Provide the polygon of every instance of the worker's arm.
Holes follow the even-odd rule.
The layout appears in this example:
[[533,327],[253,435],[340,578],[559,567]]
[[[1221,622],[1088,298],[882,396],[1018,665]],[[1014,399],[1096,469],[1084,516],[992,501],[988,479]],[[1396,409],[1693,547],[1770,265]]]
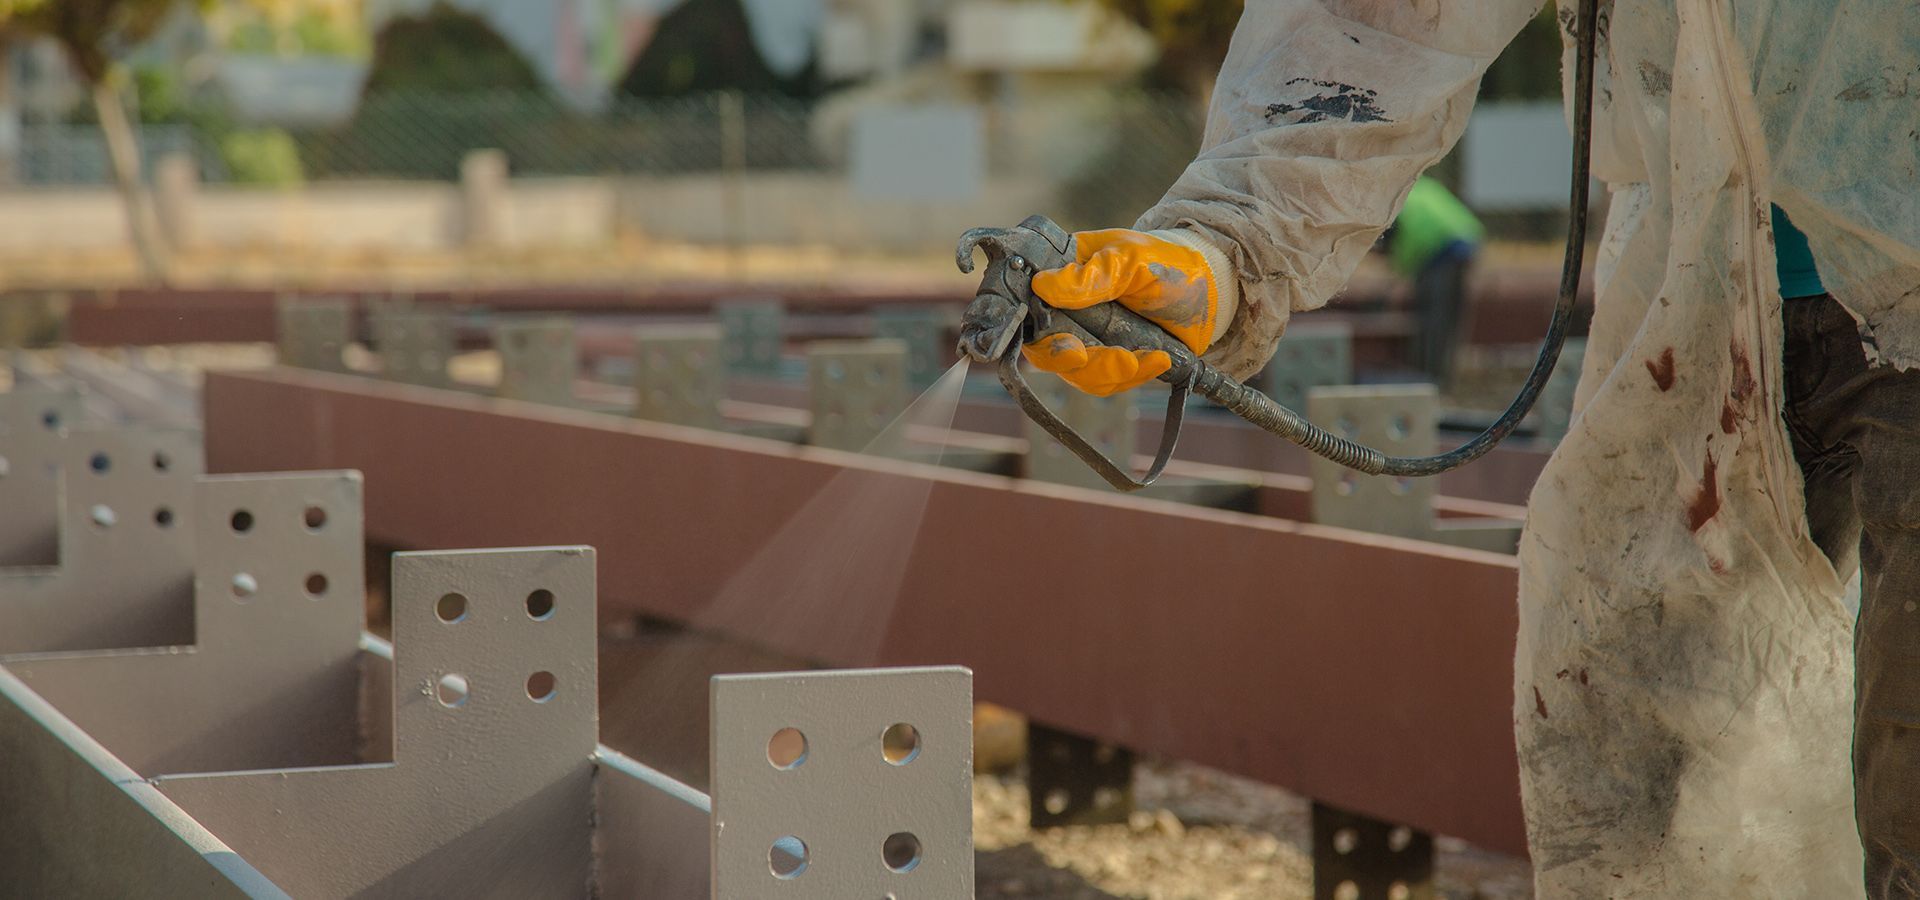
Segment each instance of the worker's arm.
[[1250,0],[1237,27],[1212,98],[1202,151],[1160,202],[1137,220],[1138,231],[1184,229],[1211,247],[1207,276],[1231,284],[1238,301],[1219,324],[1219,336],[1206,348],[1209,361],[1235,377],[1248,377],[1269,358],[1291,312],[1319,308],[1344,285],[1371,244],[1389,222],[1418,175],[1446,153],[1464,130],[1482,73],[1539,7],[1539,0],[1446,0],[1442,2],[1384,2],[1380,0]]

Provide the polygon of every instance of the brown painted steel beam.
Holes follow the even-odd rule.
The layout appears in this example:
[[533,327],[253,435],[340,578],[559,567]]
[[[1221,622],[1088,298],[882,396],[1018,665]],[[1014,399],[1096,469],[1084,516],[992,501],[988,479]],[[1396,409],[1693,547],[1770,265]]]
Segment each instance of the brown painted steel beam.
[[579,542],[600,548],[603,614],[642,612],[690,623],[834,665],[966,664],[976,670],[978,694],[1063,727],[1287,786],[1323,801],[1514,853],[1525,850],[1509,718],[1517,572],[1512,558],[1298,523],[912,465],[761,440],[337,375],[281,370],[208,376],[205,401],[209,467],[218,472],[358,468],[367,476],[367,536],[394,545],[426,548]]

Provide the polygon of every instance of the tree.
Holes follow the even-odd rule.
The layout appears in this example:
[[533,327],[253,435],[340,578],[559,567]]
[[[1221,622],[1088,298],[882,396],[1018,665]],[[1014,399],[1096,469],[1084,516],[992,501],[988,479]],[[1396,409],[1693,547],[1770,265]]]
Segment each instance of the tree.
[[166,245],[160,231],[158,219],[142,176],[139,148],[120,96],[124,75],[115,57],[142,42],[178,7],[207,5],[210,0],[0,0],[0,32],[47,36],[60,45],[74,70],[88,86],[108,149],[111,167],[127,213],[131,239],[148,279],[164,283],[167,277]]
[[1204,100],[1210,92],[1244,5],[1243,0],[1100,0],[1104,5],[1138,24],[1151,34],[1161,48],[1160,56],[1148,77],[1162,86],[1184,90]]

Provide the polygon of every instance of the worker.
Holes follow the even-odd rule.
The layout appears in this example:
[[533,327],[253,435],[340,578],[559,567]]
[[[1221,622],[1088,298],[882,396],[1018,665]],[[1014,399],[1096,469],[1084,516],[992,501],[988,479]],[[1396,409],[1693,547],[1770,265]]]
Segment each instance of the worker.
[[[1596,260],[1596,305],[1569,433],[1536,480],[1521,545],[1514,713],[1522,795],[1538,894],[1548,897],[1910,897],[1920,894],[1920,379],[1920,144],[1914,137],[1920,39],[1910,4],[1705,0],[1612,0],[1598,14],[1593,163],[1610,196]],[[1388,3],[1365,0],[1275,0],[1247,4],[1214,89],[1202,150],[1161,200],[1128,228],[1080,234],[1077,264],[1034,277],[1033,290],[1056,307],[1117,300],[1159,323],[1230,376],[1247,377],[1269,356],[1293,314],[1317,309],[1339,290],[1425,169],[1446,154],[1465,129],[1482,72],[1538,8],[1535,0]],[[1169,370],[1164,352],[1083,346],[1069,335],[1026,347],[1029,361],[1097,394],[1123,391]],[[1857,636],[1841,594],[1857,567],[1864,570]],[[1777,206],[1810,248],[1796,263]],[[1791,276],[1817,260],[1818,294]],[[1563,4],[1558,21],[1570,47],[1575,11]]]
[[1483,226],[1468,208],[1434,178],[1422,174],[1414,183],[1395,219],[1382,236],[1392,270],[1412,283],[1417,327],[1411,346],[1413,361],[1436,385],[1449,386],[1466,292],[1466,281],[1485,234]]

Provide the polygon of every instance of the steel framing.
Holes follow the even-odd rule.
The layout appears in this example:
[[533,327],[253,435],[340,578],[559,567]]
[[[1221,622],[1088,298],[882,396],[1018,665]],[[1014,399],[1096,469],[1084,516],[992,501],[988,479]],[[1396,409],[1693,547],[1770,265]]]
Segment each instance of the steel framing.
[[[1141,750],[1191,759],[1275,783],[1345,808],[1514,853],[1525,852],[1509,714],[1517,571],[1510,557],[1306,524],[908,464],[751,438],[321,373],[285,370],[209,375],[206,390],[208,460],[213,471],[360,468],[368,477],[368,535],[402,547],[509,544],[557,538],[595,544],[605,556],[606,614],[627,611],[697,622],[784,652],[845,666],[957,662],[975,669],[978,694],[1058,725]],[[844,627],[777,628],[779,596],[735,597],[720,617],[709,606],[731,576],[747,567],[805,572],[839,523],[822,521],[813,540],[772,540],[825,490],[925,497],[925,516],[898,573],[898,602],[886,621],[860,625],[873,641],[847,641]]]

